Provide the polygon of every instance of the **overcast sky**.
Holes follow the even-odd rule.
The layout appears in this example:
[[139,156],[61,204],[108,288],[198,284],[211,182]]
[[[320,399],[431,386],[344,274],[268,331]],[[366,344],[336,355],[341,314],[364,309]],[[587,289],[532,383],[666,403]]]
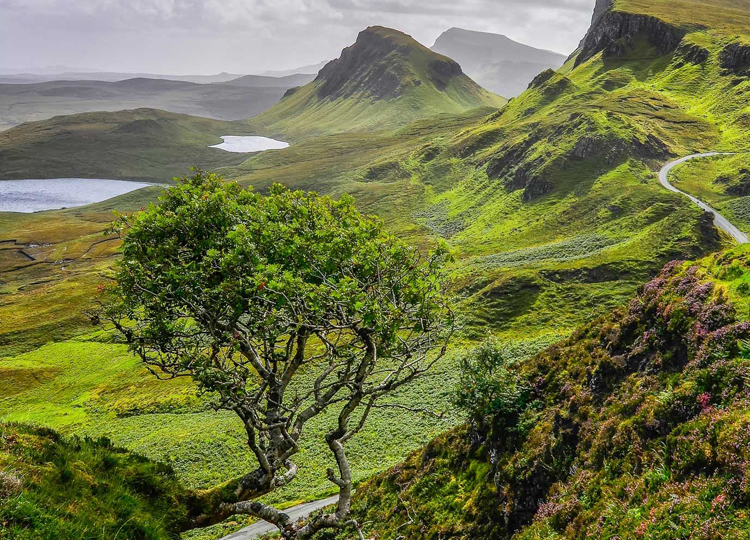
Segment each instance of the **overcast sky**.
[[343,47],[353,43],[359,31],[370,25],[384,25],[407,32],[429,47],[442,31],[454,26],[503,34],[518,41],[567,54],[574,49],[588,27],[595,0],[0,0],[0,68],[36,69],[60,65],[84,69],[172,74],[255,73],[270,69],[286,69],[336,58]]

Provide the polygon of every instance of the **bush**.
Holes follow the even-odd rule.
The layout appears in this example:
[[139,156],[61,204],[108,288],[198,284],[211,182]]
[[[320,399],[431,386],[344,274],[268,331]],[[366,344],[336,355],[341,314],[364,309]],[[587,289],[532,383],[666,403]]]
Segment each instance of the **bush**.
[[481,424],[488,418],[498,416],[506,418],[519,415],[526,407],[529,397],[529,388],[523,383],[521,378],[513,369],[514,363],[503,344],[494,338],[490,338],[459,361],[459,381],[454,392],[453,402],[458,409],[467,415],[469,420]]

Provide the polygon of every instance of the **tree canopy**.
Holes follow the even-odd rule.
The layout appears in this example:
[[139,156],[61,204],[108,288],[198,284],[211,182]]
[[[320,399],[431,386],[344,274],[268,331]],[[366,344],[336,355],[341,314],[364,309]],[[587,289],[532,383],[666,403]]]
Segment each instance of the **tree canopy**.
[[[257,459],[257,469],[233,481],[196,495],[187,527],[203,527],[239,513],[251,514],[276,524],[285,538],[307,538],[319,530],[352,524],[348,518],[353,478],[343,446],[363,427],[372,408],[389,406],[383,399],[428,371],[443,354],[453,328],[453,315],[441,290],[441,268],[448,256],[443,246],[426,256],[386,232],[380,220],[360,214],[349,195],[335,200],[274,185],[265,196],[224,181],[213,174],[200,172],[165,191],[160,204],[117,220],[113,229],[123,237],[122,259],[117,265],[115,282],[103,289],[103,316],[123,334],[133,352],[159,377],[192,377],[202,391],[212,396],[215,408],[236,412],[244,425],[248,446]],[[302,525],[292,523],[287,514],[253,500],[294,480],[297,470],[294,458],[307,421],[333,408],[336,418],[324,436],[339,469],[325,472],[341,493],[337,508]]]

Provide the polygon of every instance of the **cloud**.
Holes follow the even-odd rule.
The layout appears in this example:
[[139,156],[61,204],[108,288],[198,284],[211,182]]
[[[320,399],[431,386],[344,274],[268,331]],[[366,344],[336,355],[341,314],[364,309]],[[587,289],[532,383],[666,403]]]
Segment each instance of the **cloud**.
[[290,67],[335,57],[364,27],[377,24],[395,27],[408,33],[429,46],[441,32],[453,26],[505,34],[516,40],[566,53],[574,48],[588,27],[595,0],[166,0],[0,0],[0,65],[107,64],[106,69],[133,69],[143,71],[162,66],[181,72],[199,69],[206,71],[237,70],[243,72]]

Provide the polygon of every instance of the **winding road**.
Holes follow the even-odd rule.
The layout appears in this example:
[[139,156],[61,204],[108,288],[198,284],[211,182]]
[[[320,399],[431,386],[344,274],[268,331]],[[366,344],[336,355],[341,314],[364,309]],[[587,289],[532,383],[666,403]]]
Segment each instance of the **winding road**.
[[[264,521],[260,521],[220,539],[221,540],[253,540],[263,535],[273,532],[279,532],[276,526]],[[338,495],[329,498],[302,504],[292,507],[284,511],[287,514],[295,521],[308,516],[315,511],[332,505],[338,502]]]
[[659,182],[667,189],[673,192],[681,194],[689,198],[702,209],[714,215],[714,224],[719,228],[731,236],[740,244],[745,244],[750,243],[748,236],[741,231],[727,219],[707,204],[693,196],[676,188],[669,183],[669,173],[676,167],[690,160],[723,155],[736,155],[733,153],[710,152],[690,155],[671,162],[665,165],[659,173]]
[[[666,164],[659,173],[659,182],[668,190],[686,196],[705,211],[712,213],[715,217],[714,222],[716,226],[731,236],[740,244],[750,243],[747,235],[742,232],[727,219],[707,204],[693,196],[676,188],[669,183],[669,173],[678,166],[690,160],[721,155],[735,155],[731,153],[710,152],[687,156]],[[277,531],[276,526],[264,521],[260,521],[229,535],[225,536],[220,540],[254,540],[263,535]],[[308,516],[315,511],[335,504],[338,500],[338,495],[329,498],[302,504],[290,508],[285,511],[294,521]]]

